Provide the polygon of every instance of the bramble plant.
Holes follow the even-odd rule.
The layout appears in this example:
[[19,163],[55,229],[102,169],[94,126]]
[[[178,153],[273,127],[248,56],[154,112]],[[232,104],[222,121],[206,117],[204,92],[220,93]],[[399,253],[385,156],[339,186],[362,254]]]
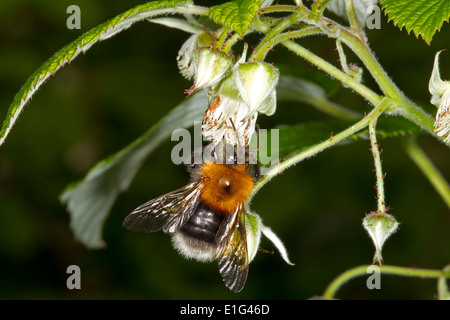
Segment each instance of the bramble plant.
[[[111,38],[139,21],[148,21],[191,34],[179,51],[176,63],[182,76],[192,81],[192,86],[186,90],[186,98],[131,144],[93,167],[84,179],[67,187],[60,199],[67,206],[71,219],[70,226],[76,239],[88,248],[97,249],[106,246],[101,236],[104,224],[118,195],[128,188],[139,169],[152,152],[178,129],[192,127],[195,121],[202,120],[201,136],[215,145],[222,141],[232,145],[254,145],[257,120],[260,114],[268,118],[277,113],[277,100],[295,100],[310,104],[326,115],[321,122],[305,123],[299,126],[282,126],[276,134],[269,132],[260,138],[266,142],[281,137],[279,144],[261,144],[261,152],[279,155],[279,164],[269,166],[251,192],[244,213],[248,236],[249,261],[253,259],[260,244],[261,233],[269,238],[287,263],[291,264],[288,254],[290,243],[283,244],[273,231],[264,225],[261,217],[250,209],[250,203],[259,190],[273,178],[292,166],[334,146],[367,139],[373,161],[375,178],[376,207],[365,214],[361,207],[362,226],[374,243],[375,253],[371,263],[380,267],[378,272],[403,276],[438,278],[438,297],[445,300],[449,295],[445,280],[450,278],[448,267],[436,266],[436,270],[383,265],[395,259],[382,257],[382,249],[388,238],[392,240],[401,229],[395,216],[400,207],[390,209],[386,201],[384,184],[386,176],[382,162],[381,140],[390,137],[399,138],[406,151],[450,208],[450,186],[414,138],[424,133],[442,142],[443,149],[450,146],[450,73],[439,69],[439,60],[446,56],[437,51],[429,83],[430,103],[436,106],[432,115],[407,97],[393,81],[375,56],[369,45],[365,30],[374,8],[385,10],[388,20],[429,44],[450,16],[450,3],[446,0],[346,0],[287,1],[259,0],[233,0],[207,8],[185,0],[162,0],[139,5],[88,31],[56,53],[32,74],[14,98],[0,132],[0,145],[4,143],[19,115],[41,85],[63,66],[71,62],[81,53],[85,53],[100,41]],[[370,106],[369,111],[345,107],[330,101],[320,84],[298,77],[279,67],[284,61],[272,61],[267,58],[276,47],[283,47],[341,83],[348,93],[361,96]],[[324,40],[323,36],[334,41],[341,65],[337,66],[309,50],[302,43],[305,38]],[[345,282],[354,277],[365,275],[369,264],[347,271],[330,284],[321,298],[332,299]],[[362,79],[370,75],[377,87],[373,88]],[[359,59],[359,63],[348,63],[350,53]],[[332,20],[328,15],[335,15],[342,23]],[[367,193],[371,198],[374,192],[371,188]]]

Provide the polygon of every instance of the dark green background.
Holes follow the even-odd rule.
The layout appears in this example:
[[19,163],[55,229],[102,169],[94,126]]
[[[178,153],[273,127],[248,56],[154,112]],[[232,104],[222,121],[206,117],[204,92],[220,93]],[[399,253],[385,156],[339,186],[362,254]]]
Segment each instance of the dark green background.
[[[35,94],[0,151],[0,299],[305,299],[322,294],[327,285],[342,272],[355,266],[371,263],[374,249],[361,224],[364,214],[376,208],[372,161],[367,140],[332,148],[288,170],[265,186],[252,202],[252,207],[283,240],[295,266],[286,265],[277,252],[272,255],[260,252],[251,264],[246,288],[239,294],[231,293],[222,283],[216,265],[185,260],[172,249],[169,237],[161,232],[153,234],[136,234],[121,228],[121,220],[135,207],[151,198],[185,185],[189,178],[183,167],[172,165],[170,151],[174,144],[168,140],[146,162],[127,191],[120,195],[104,228],[104,237],[108,245],[105,250],[89,251],[75,241],[69,228],[69,215],[57,199],[66,185],[83,177],[91,166],[130,143],[185,97],[183,91],[192,84],[179,75],[176,63],[177,51],[188,35],[182,32],[142,21],[113,38],[98,44],[59,71]],[[15,95],[30,74],[55,52],[89,29],[142,2],[138,1],[61,1],[1,0],[0,8],[0,112],[3,118]],[[402,149],[400,137],[382,141],[386,196],[391,212],[401,223],[399,231],[388,241],[383,251],[386,264],[439,269],[450,263],[450,212],[443,201]],[[404,93],[431,113],[436,110],[429,102],[428,82],[435,53],[450,45],[450,26],[446,23],[428,47],[424,41],[397,29],[383,17],[381,30],[368,30],[367,35],[378,59]],[[434,299],[436,295],[436,280],[382,276],[381,290],[367,290],[364,277],[352,280],[339,291],[338,297],[346,299]],[[274,117],[259,117],[260,127],[267,128],[330,118],[307,105],[280,103]],[[422,135],[418,141],[446,177],[450,179],[449,150],[430,136]],[[334,42],[321,36],[301,42],[306,46],[338,66]],[[333,94],[333,100],[360,112],[369,111],[371,107],[348,89],[341,87]],[[295,64],[299,69],[314,70],[310,65],[278,46],[268,57],[269,62]],[[82,290],[66,289],[67,267],[73,264],[81,267]],[[71,3],[81,7],[81,30],[68,30],[66,9]],[[441,54],[441,77],[450,80],[450,53]],[[379,91],[366,72],[363,80],[375,90]],[[272,250],[271,242],[263,241],[262,248]],[[355,56],[348,54],[349,62],[356,62]]]

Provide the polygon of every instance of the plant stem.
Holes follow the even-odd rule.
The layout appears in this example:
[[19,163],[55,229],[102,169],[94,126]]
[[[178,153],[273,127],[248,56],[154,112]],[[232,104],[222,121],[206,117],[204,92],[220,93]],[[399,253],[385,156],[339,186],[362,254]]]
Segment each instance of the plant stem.
[[298,21],[301,16],[300,14],[296,13],[287,18],[280,23],[269,32],[267,33],[265,37],[256,48],[249,60],[250,61],[262,61],[269,50],[273,47],[269,45],[269,41],[279,34],[284,30],[297,21]]
[[345,0],[345,3],[347,12],[351,27],[357,34],[362,34],[361,29],[358,21],[357,18],[353,3],[353,0]]
[[[381,100],[381,97],[371,90],[350,76],[335,67],[328,62],[319,57],[291,40],[285,40],[280,43],[290,50],[314,65],[318,67],[355,91],[375,106],[379,104]],[[272,29],[263,24],[262,22],[257,19],[255,22],[254,27],[259,31],[263,33],[269,33]]]
[[225,46],[223,48],[223,52],[227,53],[228,52],[230,51],[232,47],[241,37],[238,33],[234,33],[232,37],[226,41]]
[[[323,17],[320,24],[328,26],[322,29],[328,36],[339,39],[345,43],[362,61],[380,87],[384,94],[395,102],[387,111],[388,112],[401,115],[419,126],[431,134],[435,136],[434,129],[434,119],[422,109],[413,103],[398,89],[378,62],[368,46],[364,35],[361,31],[349,30],[342,26]],[[372,91],[351,77],[302,47],[290,40],[286,40],[281,43],[289,49],[308,61],[320,68],[354,90],[374,105],[376,105],[380,102],[381,98]],[[272,29],[266,26],[256,18],[255,28],[264,33],[271,33]],[[317,24],[316,22],[308,18],[308,9],[301,7],[301,18],[306,20],[310,23]],[[356,16],[351,13],[348,14],[354,18],[353,25],[357,24]],[[350,0],[346,0],[348,6],[352,4]]]
[[378,118],[374,117],[369,124],[369,134],[371,145],[371,149],[374,160],[374,163],[376,175],[376,179],[377,201],[378,205],[377,206],[377,214],[384,215],[386,210],[385,206],[384,183],[384,175],[383,175],[381,162],[380,153],[378,146],[376,135],[376,123]]
[[450,209],[450,186],[448,183],[439,171],[434,165],[428,157],[418,145],[416,141],[412,139],[406,139],[404,146],[408,154],[414,162],[421,170],[428,179],[445,202]]
[[263,61],[268,52],[276,45],[279,43],[289,39],[305,37],[305,36],[323,34],[319,27],[307,27],[309,28],[304,28],[300,30],[290,31],[277,35],[267,42],[265,42],[265,46],[259,46],[254,52],[252,56],[254,61]]
[[378,118],[381,113],[383,112],[390,102],[385,98],[383,102],[373,109],[371,113],[356,123],[345,130],[334,136],[332,135],[329,139],[317,144],[310,148],[287,159],[268,171],[266,175],[264,175],[262,179],[258,181],[253,189],[248,201],[249,202],[258,191],[264,185],[272,178],[291,166],[324,150],[334,145],[355,133],[366,127],[373,118]]
[[[224,45],[224,42],[229,33],[231,29],[230,27],[224,27],[221,32],[219,38],[214,46],[214,49],[218,50],[222,50]],[[225,50],[224,52],[226,52]]]
[[261,14],[271,13],[280,12],[288,12],[297,13],[299,10],[299,8],[295,6],[285,5],[279,5],[275,6],[271,6],[264,8],[260,9],[258,13]]
[[[385,274],[397,275],[404,276],[412,277],[429,278],[450,278],[450,271],[434,270],[430,269],[426,269],[410,268],[388,265],[378,266],[380,273]],[[363,265],[346,271],[333,280],[326,289],[323,295],[323,299],[328,300],[333,299],[335,295],[341,286],[345,283],[353,278],[364,275],[368,274],[368,268],[373,265]]]
[[382,98],[370,89],[353,78],[335,67],[326,61],[294,42],[290,40],[287,40],[282,42],[283,45],[306,60],[313,64],[354,90],[367,100],[372,104],[376,106],[380,103]]
[[356,37],[344,28],[340,27],[339,38],[349,46],[362,61],[378,84],[385,95],[396,102],[387,112],[399,114],[418,125],[425,130],[434,135],[434,119],[422,109],[413,103],[408,99],[403,94],[392,81],[385,71],[374,56],[361,33],[361,37]]
[[346,58],[341,42],[341,40],[337,39],[336,40],[336,48],[337,48],[342,69],[346,74],[350,74],[350,71],[347,62]]

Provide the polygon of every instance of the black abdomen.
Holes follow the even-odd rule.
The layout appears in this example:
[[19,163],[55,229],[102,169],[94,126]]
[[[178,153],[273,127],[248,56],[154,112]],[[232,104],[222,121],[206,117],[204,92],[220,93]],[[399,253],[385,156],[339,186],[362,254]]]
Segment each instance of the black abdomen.
[[207,208],[201,204],[199,204],[196,211],[182,227],[180,230],[182,233],[193,238],[213,244],[220,225],[223,220],[223,216]]

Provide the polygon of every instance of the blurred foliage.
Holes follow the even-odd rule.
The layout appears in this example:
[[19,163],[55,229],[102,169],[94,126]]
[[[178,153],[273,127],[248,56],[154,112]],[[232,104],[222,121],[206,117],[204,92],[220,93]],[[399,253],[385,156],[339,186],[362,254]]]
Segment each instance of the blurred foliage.
[[[69,225],[69,216],[57,197],[68,184],[83,177],[91,166],[130,143],[185,97],[184,90],[192,85],[179,75],[175,59],[179,48],[188,35],[162,26],[143,22],[100,44],[55,74],[35,95],[0,151],[0,299],[305,299],[322,294],[327,284],[346,269],[372,262],[374,247],[361,225],[364,214],[376,208],[372,162],[368,141],[360,140],[352,144],[337,146],[288,170],[265,186],[253,200],[252,207],[284,242],[295,266],[286,265],[276,252],[272,255],[260,251],[252,263],[246,287],[240,294],[231,293],[222,283],[216,265],[184,260],[171,246],[169,237],[161,232],[153,234],[136,234],[123,229],[120,222],[134,208],[149,199],[185,185],[189,176],[183,167],[172,164],[169,152],[176,142],[167,141],[148,160],[128,190],[119,197],[105,226],[104,237],[109,246],[104,250],[90,251],[74,241]],[[0,112],[5,115],[9,105],[29,75],[56,51],[92,27],[142,2],[135,0],[123,2],[97,1],[1,0],[0,5]],[[401,136],[381,141],[383,168],[386,173],[386,199],[391,211],[401,223],[399,231],[389,240],[383,251],[385,262],[394,265],[440,269],[450,262],[450,252],[447,248],[450,226],[450,212],[439,196],[401,148]],[[429,104],[428,82],[435,53],[449,45],[450,26],[446,23],[429,45],[397,29],[383,17],[381,30],[367,30],[370,44],[383,66],[406,95],[430,112],[435,112],[435,107]],[[357,299],[433,299],[437,292],[436,281],[430,280],[384,276],[379,290],[367,290],[364,278],[352,280],[339,291],[338,298]],[[259,117],[261,129],[330,118],[305,104],[281,102],[274,117]],[[445,176],[450,180],[449,149],[429,136],[423,135],[417,140]],[[324,38],[309,38],[301,41],[305,46],[338,65],[334,42]],[[332,94],[332,100],[360,112],[369,112],[370,106],[346,88],[341,87]],[[268,59],[312,71],[311,66],[278,46]],[[81,267],[81,290],[66,289],[67,267],[73,263]],[[73,3],[81,8],[81,30],[68,30],[66,8]],[[450,79],[450,55],[443,53],[441,60],[442,79]],[[367,72],[362,79],[378,92]],[[262,241],[262,247],[271,251],[270,243]],[[348,54],[348,62],[358,62],[353,55]]]

